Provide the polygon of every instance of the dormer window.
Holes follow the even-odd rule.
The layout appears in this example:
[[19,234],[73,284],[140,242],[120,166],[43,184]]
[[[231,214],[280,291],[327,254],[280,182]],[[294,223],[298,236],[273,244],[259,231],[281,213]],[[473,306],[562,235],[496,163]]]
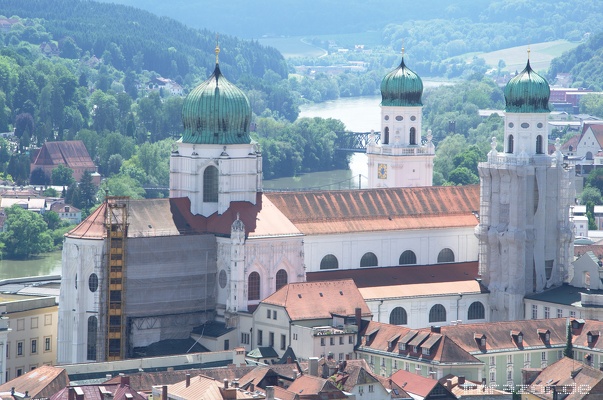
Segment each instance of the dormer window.
[[475,339],[478,346],[481,347],[486,347],[487,340],[486,335],[482,334],[474,333],[474,339]]
[[593,337],[590,332],[587,335],[587,341],[589,344],[593,342]]
[[510,332],[513,342],[514,340],[517,346],[522,346],[523,342],[523,334],[521,331],[513,330]]
[[483,336],[480,340],[480,345],[483,347],[487,346],[486,345],[486,338],[484,337]]
[[413,346],[413,352],[416,353],[418,352],[418,346]]
[[523,342],[523,335],[521,333],[517,336],[517,341],[519,345],[520,343],[520,346]]
[[399,343],[398,346],[399,346],[399,350],[401,351],[405,351],[406,349],[406,344],[404,343]]
[[549,343],[550,341],[550,330],[546,329],[537,329],[537,333],[541,339],[544,343]]
[[598,331],[589,331],[587,334],[587,340],[588,344],[594,344],[597,340],[600,335],[600,332]]
[[425,355],[430,355],[430,349],[425,347],[423,347],[422,350],[422,354]]

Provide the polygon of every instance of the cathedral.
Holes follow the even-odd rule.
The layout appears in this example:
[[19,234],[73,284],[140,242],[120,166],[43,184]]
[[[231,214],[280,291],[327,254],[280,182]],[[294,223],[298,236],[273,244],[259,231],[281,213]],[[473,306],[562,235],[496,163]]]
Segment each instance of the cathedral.
[[[523,317],[522,296],[561,283],[568,268],[573,240],[568,214],[572,198],[571,171],[558,151],[551,156],[546,154],[546,118],[548,110],[548,83],[527,66],[506,88],[505,152],[499,153],[494,140],[487,162],[480,164],[481,187],[432,187],[434,148],[430,132],[422,139],[422,80],[402,62],[382,79],[381,144],[372,136],[367,146],[370,189],[355,190],[264,193],[262,189],[262,151],[250,136],[251,109],[245,94],[221,74],[217,47],[214,73],[185,98],[182,114],[184,132],[170,156],[170,198],[135,200],[111,196],[83,222],[67,234],[64,242],[59,317],[58,364],[115,360],[133,357],[137,350],[164,340],[189,338],[192,332],[210,332],[231,338],[223,345],[252,347],[239,332],[248,327],[246,320],[262,300],[288,283],[320,279],[341,279],[343,274],[366,273],[376,277],[382,272],[404,276],[424,266],[466,275],[481,288],[475,298],[453,295],[440,306],[450,314],[465,315],[478,305],[481,312],[472,316],[475,322]],[[405,306],[409,313],[422,313],[437,302],[425,296],[408,306],[394,301],[375,302],[377,320],[391,318]]]

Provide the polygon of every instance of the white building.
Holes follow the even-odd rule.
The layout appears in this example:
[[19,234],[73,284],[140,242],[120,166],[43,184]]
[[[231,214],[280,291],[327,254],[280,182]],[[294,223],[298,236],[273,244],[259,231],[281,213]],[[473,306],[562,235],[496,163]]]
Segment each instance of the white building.
[[551,157],[546,154],[546,128],[550,90],[547,81],[532,70],[528,62],[526,68],[509,82],[505,89],[506,107],[504,141],[504,151],[499,153],[494,138],[487,162],[478,164],[481,182],[480,221],[476,231],[480,245],[480,270],[485,284],[490,291],[491,320],[515,320],[524,318],[523,299],[526,294],[541,292],[547,288],[560,285],[567,274],[573,257],[573,231],[569,218],[569,208],[574,199],[573,167],[565,164],[557,142],[557,150]]
[[370,135],[369,142],[367,146],[368,166],[368,183],[370,188],[385,187],[400,187],[431,186],[433,178],[433,160],[435,153],[435,148],[431,140],[431,132],[428,133],[425,145],[422,140],[422,105],[421,98],[423,90],[423,86],[421,78],[407,67],[402,57],[401,65],[385,76],[381,84],[382,101],[381,106],[381,142],[377,144],[374,135]]

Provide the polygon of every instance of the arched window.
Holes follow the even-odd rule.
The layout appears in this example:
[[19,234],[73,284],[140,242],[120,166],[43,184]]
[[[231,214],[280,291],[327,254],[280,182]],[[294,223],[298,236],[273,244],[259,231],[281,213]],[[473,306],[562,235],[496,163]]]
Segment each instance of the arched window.
[[416,139],[416,131],[415,127],[411,127],[410,130],[410,145],[415,145],[417,144]]
[[589,160],[593,160],[593,153],[589,151],[589,152],[586,153],[586,159]]
[[514,139],[513,135],[509,135],[507,143],[507,153],[512,154],[514,150]]
[[395,307],[390,314],[389,323],[392,325],[405,325],[408,323],[407,320],[407,313],[405,309],[401,307]]
[[443,248],[439,253],[437,259],[437,263],[445,263],[454,262],[455,258],[454,254],[452,250],[448,248]]
[[203,202],[218,202],[218,169],[214,166],[208,166],[205,170],[203,174]]
[[389,144],[389,129],[387,126],[384,131],[384,137],[383,144]]
[[248,280],[248,300],[260,300],[260,277],[259,273],[254,271],[249,275]]
[[481,302],[477,301],[471,304],[468,310],[468,319],[471,320],[480,319],[484,319],[485,317],[485,310],[484,306]]
[[320,268],[321,270],[330,269],[338,269],[338,262],[337,258],[333,255],[331,254],[327,254],[329,255],[324,256],[322,260],[321,259]]
[[376,266],[378,265],[378,261],[377,257],[374,253],[370,252],[366,252],[362,257],[360,263],[360,267],[371,267]]
[[88,319],[87,342],[87,360],[96,361],[96,353],[97,331],[97,327],[98,321],[96,316],[90,316]]
[[446,320],[446,310],[443,305],[439,304],[435,304],[430,310],[429,315],[429,322],[445,322]]
[[405,250],[401,255],[399,259],[399,265],[409,265],[416,264],[417,262],[416,256],[414,252],[411,250]]
[[543,139],[542,135],[538,135],[536,139],[536,154],[544,154],[543,149]]
[[98,288],[98,276],[94,273],[92,273],[89,277],[89,290],[92,292],[96,292],[96,291]]
[[282,269],[276,273],[276,289],[277,291],[288,283],[288,276],[286,270]]

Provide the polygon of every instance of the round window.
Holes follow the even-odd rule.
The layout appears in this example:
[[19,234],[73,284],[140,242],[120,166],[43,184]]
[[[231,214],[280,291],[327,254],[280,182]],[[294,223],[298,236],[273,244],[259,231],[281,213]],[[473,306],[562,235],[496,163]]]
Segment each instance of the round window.
[[402,121],[403,119],[403,117],[401,116],[396,116],[395,120],[396,119],[398,121]]
[[415,121],[416,120],[416,116],[411,116],[410,119],[411,121]]
[[94,273],[93,273],[89,276],[89,280],[88,282],[89,284],[89,288],[91,292],[95,292],[98,288],[98,276]]
[[223,289],[226,287],[227,281],[227,275],[225,271],[226,270],[221,270],[219,274],[219,284],[222,289]]
[[529,128],[530,125],[527,123],[525,122],[521,124],[521,127],[525,129]]
[[513,128],[514,126],[515,125],[511,122],[509,122],[508,126],[509,128]]
[[389,116],[387,115],[385,115],[384,118],[387,122],[389,120]]
[[542,123],[538,123],[537,126],[538,128],[542,128],[543,126],[543,124]]

